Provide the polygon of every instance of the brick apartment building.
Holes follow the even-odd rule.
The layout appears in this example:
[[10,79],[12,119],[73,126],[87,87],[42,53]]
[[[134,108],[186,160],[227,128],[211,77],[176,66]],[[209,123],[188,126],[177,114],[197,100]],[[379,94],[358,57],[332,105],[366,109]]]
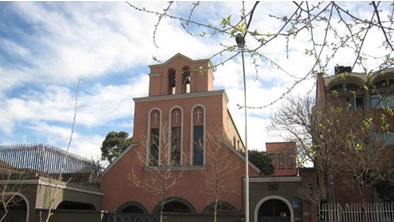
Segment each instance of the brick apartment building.
[[[316,109],[324,108],[339,107],[343,108],[340,115],[335,118],[343,133],[339,140],[350,137],[349,130],[353,130],[354,134],[360,137],[365,137],[361,143],[352,145],[355,148],[345,158],[341,153],[347,153],[342,141],[342,147],[338,147],[333,158],[342,165],[334,165],[338,168],[330,176],[330,181],[326,184],[328,192],[326,201],[344,204],[380,201],[375,189],[370,175],[375,173],[379,170],[383,171],[385,166],[388,170],[392,165],[392,150],[390,149],[394,144],[394,119],[387,108],[393,107],[394,101],[394,68],[389,68],[368,74],[351,72],[350,67],[337,66],[335,70],[335,75],[326,77],[320,74],[317,76]],[[370,126],[368,133],[363,135],[353,128],[357,123],[360,129],[366,125]],[[319,186],[324,186],[321,176]],[[345,172],[342,168],[351,168]],[[326,119],[322,117],[322,122]],[[333,130],[336,126],[331,126]],[[361,149],[356,147],[360,145]]]

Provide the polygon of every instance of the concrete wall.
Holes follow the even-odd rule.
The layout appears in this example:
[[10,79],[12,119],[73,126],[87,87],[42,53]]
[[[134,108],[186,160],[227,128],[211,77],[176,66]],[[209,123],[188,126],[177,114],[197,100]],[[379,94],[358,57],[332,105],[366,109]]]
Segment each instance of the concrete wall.
[[95,210],[101,210],[102,198],[103,194],[97,190],[87,189],[80,187],[74,187],[63,182],[59,183],[59,189],[55,189],[56,184],[52,181],[47,178],[41,177],[31,177],[21,180],[12,180],[8,181],[2,180],[0,184],[6,184],[11,189],[4,194],[15,195],[21,197],[26,204],[26,209],[18,209],[26,212],[26,217],[23,221],[27,220],[28,222],[41,221],[36,219],[41,216],[36,213],[36,209],[46,209],[50,208],[53,202],[52,209],[56,209],[62,201],[66,201],[89,204],[89,205],[94,206]]
[[[103,215],[103,219],[102,222],[115,222],[115,217],[117,221],[141,221],[148,222],[159,221],[160,215],[144,214],[116,214],[107,214]],[[170,214],[163,215],[163,222],[185,221],[190,222],[210,222],[215,220],[213,214],[180,214],[174,213]],[[244,214],[222,214],[217,216],[217,222],[239,222],[244,221]]]
[[49,180],[45,178],[39,177],[40,181],[37,187],[37,197],[35,205],[35,208],[44,209],[48,209],[52,205],[55,210],[61,202],[65,201],[69,201],[89,204],[93,205],[95,210],[100,210],[102,206],[102,202],[103,194],[99,190],[87,189],[62,182],[58,184],[58,188],[56,189],[56,180]]
[[291,219],[290,222],[298,222],[302,221],[302,201],[295,195],[297,191],[301,185],[301,177],[258,177],[254,178],[250,178],[250,193],[254,194],[250,196],[250,222],[256,222],[259,220],[256,220],[258,213],[259,209],[264,202],[272,199],[279,200],[285,203],[288,207],[290,211],[291,215],[290,214]]

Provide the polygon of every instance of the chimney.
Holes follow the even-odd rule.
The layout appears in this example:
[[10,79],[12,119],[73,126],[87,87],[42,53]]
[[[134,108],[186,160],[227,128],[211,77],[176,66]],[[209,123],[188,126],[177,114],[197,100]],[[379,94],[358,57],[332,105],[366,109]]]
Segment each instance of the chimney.
[[337,65],[334,70],[335,75],[345,73],[345,72],[350,74],[352,71],[351,66],[339,66]]

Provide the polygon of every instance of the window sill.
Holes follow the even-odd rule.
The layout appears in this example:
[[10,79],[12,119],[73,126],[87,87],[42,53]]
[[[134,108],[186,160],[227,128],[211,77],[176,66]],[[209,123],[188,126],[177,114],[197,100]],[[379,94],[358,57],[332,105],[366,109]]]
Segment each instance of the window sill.
[[169,171],[167,170],[176,171],[180,171],[197,170],[206,170],[207,168],[207,166],[170,166],[172,167],[162,166],[159,167],[155,166],[145,166],[144,169],[144,171]]

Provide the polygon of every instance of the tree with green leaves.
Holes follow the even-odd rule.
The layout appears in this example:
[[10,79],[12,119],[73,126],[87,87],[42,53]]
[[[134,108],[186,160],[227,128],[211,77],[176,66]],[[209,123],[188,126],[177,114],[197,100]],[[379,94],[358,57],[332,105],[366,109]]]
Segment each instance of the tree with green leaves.
[[122,131],[118,132],[112,131],[107,134],[107,135],[102,143],[101,150],[101,156],[102,160],[107,160],[110,164],[126,150],[132,143],[132,139],[127,132]]
[[272,175],[274,172],[274,168],[269,157],[266,152],[257,150],[249,150],[249,161],[253,163],[262,173],[264,175]]

